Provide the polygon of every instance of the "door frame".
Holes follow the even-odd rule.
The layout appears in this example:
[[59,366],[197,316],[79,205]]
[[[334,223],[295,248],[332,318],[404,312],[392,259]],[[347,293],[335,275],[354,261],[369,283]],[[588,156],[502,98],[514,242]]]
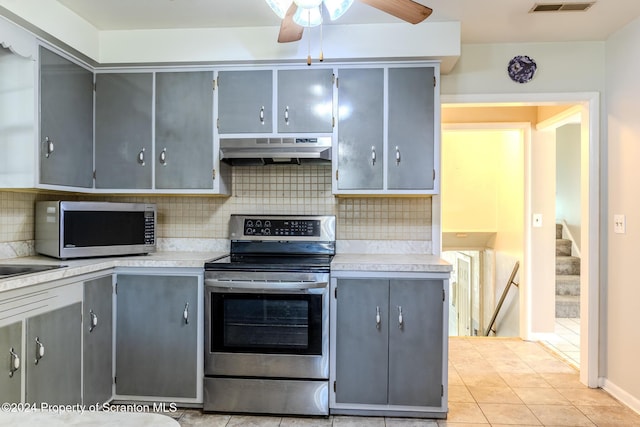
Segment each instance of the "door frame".
[[[581,344],[580,381],[590,387],[598,387],[600,350],[599,346],[600,338],[599,328],[600,322],[600,230],[602,226],[600,215],[600,121],[600,96],[598,92],[578,92],[570,93],[477,94],[469,95],[441,95],[441,104],[455,104],[471,106],[525,106],[577,104],[582,106],[581,159],[581,198],[582,222],[581,240],[582,244],[581,275],[581,321],[580,340]],[[530,220],[532,213],[531,170],[526,166],[531,159],[531,143],[530,138],[525,141],[525,177],[524,268],[525,282],[530,283],[532,247],[532,224]],[[524,293],[525,302],[521,307],[521,317],[520,334],[523,340],[538,340],[543,334],[533,332],[531,328],[531,297]],[[434,236],[441,232],[440,219],[440,196],[434,196],[433,208],[434,212]],[[434,254],[441,250],[441,239],[434,239]]]

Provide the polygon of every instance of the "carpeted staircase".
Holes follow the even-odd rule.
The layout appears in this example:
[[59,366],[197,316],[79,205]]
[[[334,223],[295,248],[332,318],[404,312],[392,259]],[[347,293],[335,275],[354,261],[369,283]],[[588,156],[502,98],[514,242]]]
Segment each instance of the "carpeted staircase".
[[562,238],[562,224],[556,224],[556,306],[555,310],[556,314],[556,318],[580,318],[580,258],[571,255],[571,251],[572,244],[570,240]]

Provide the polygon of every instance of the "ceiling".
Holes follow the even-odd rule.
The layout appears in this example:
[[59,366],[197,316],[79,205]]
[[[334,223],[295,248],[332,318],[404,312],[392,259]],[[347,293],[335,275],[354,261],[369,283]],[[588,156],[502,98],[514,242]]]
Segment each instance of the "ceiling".
[[[613,33],[640,15],[640,1],[635,0],[434,0],[416,0],[434,9],[433,14],[424,22],[445,21],[459,21],[461,25],[461,43],[545,42],[578,41],[604,41]],[[279,20],[263,0],[57,0],[89,22],[99,30],[106,30],[233,27],[279,26]],[[336,23],[343,24],[369,24],[403,22],[395,18],[357,1]],[[528,13],[536,2],[541,3],[571,3],[596,1],[586,12],[548,12]]]

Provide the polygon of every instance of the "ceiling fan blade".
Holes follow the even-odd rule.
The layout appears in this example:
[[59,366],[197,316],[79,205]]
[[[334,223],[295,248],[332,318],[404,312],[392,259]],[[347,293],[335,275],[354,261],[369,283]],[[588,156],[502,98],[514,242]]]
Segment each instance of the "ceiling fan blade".
[[297,5],[293,1],[282,21],[277,41],[280,43],[284,43],[297,41],[302,38],[303,31],[303,27],[297,24],[293,21],[293,17],[297,9]]
[[385,12],[405,21],[414,24],[419,23],[431,15],[432,9],[416,2],[411,0],[360,0],[361,2]]

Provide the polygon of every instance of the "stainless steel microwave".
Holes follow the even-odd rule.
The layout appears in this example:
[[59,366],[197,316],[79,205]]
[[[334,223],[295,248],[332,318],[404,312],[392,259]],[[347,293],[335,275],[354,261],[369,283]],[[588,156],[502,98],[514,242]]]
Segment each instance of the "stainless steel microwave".
[[61,259],[138,254],[144,254],[156,251],[156,235],[157,213],[156,204],[135,203],[57,201],[36,202],[35,221],[35,249],[37,253]]

